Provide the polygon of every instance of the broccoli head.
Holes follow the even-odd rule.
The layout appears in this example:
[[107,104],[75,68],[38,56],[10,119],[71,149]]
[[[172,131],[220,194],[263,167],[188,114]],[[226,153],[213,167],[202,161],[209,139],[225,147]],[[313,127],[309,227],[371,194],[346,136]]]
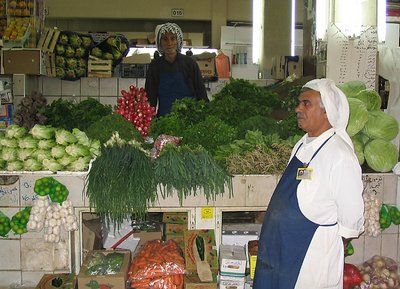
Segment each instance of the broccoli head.
[[87,36],[82,36],[82,43],[83,47],[88,48],[92,46],[92,42],[93,43],[91,38]]
[[56,49],[56,54],[58,55],[62,55],[66,52],[65,51],[64,45],[60,44],[56,44],[55,51]]
[[60,34],[58,39],[58,43],[62,44],[63,45],[67,45],[68,43],[68,36],[65,34]]
[[78,67],[78,62],[76,58],[68,58],[66,61],[67,68],[72,69],[74,69]]
[[69,39],[69,43],[72,47],[76,48],[80,46],[81,46],[82,42],[82,40],[80,36],[76,34],[71,34],[73,35],[70,35]]
[[64,78],[65,76],[65,70],[61,67],[57,67],[56,70],[56,77],[60,78]]
[[75,49],[73,47],[69,46],[67,46],[65,50],[65,56],[68,57],[74,57],[75,53]]
[[97,47],[93,47],[95,48],[92,48],[91,53],[91,55],[99,58],[102,58],[103,53],[101,49]]
[[65,58],[62,56],[57,55],[55,59],[56,65],[58,67],[65,67],[66,63]]
[[76,48],[75,53],[75,57],[80,58],[85,57],[86,55],[86,49],[84,47],[80,46],[81,47]]

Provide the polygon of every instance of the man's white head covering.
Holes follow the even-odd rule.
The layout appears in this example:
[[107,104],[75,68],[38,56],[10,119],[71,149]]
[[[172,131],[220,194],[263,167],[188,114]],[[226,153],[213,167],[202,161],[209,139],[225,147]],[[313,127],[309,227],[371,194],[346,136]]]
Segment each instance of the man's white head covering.
[[340,136],[350,147],[354,151],[353,144],[346,130],[349,118],[349,112],[350,114],[349,106],[347,98],[343,92],[336,86],[333,80],[329,79],[315,79],[308,82],[303,86],[319,92],[321,96],[322,103],[324,104],[328,119],[329,122],[338,136]]
[[166,23],[161,25],[157,25],[156,30],[155,28],[156,42],[157,50],[161,53],[159,54],[164,54],[164,52],[161,46],[161,39],[164,34],[168,32],[173,34],[176,36],[177,42],[177,52],[181,52],[182,47],[183,43],[183,34],[181,29],[177,24],[167,22],[169,23]]

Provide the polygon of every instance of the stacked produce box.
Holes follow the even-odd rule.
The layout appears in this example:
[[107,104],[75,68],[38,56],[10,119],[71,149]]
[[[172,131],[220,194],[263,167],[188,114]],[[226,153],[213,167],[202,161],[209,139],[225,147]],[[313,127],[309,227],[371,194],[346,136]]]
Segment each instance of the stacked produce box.
[[[7,25],[3,33],[4,47],[22,47],[35,48],[44,17],[43,16],[43,0],[7,0],[5,9],[7,20]],[[0,5],[4,7],[3,2]]]
[[164,228],[165,235],[165,239],[168,240],[172,240],[176,242],[183,250],[184,248],[184,231],[188,229],[188,214],[185,212],[176,212],[172,213],[166,212],[167,213],[163,213],[163,222],[165,225],[165,230]]

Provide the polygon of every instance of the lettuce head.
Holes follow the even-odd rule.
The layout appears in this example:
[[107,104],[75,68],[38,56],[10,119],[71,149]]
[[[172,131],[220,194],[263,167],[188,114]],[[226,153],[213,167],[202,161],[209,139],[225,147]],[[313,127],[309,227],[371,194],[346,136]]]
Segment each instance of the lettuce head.
[[366,105],[360,100],[355,98],[348,98],[350,112],[348,124],[346,130],[350,137],[353,136],[362,130],[368,119],[368,113]]
[[343,91],[343,93],[348,97],[354,97],[362,90],[366,89],[366,87],[365,83],[359,80],[353,80],[337,86]]
[[399,125],[396,119],[392,116],[380,110],[374,111],[368,111],[368,119],[363,129],[362,130],[363,134],[367,135],[371,139],[383,139],[389,141],[393,140],[399,132]]
[[362,90],[354,97],[364,102],[368,111],[374,110],[378,110],[381,108],[382,100],[380,96],[375,90],[371,89],[364,89],[366,90]]
[[372,169],[377,172],[387,172],[391,171],[398,161],[399,156],[399,152],[396,146],[389,141],[381,139],[374,139],[367,143],[365,147],[364,152],[365,159],[368,165]]

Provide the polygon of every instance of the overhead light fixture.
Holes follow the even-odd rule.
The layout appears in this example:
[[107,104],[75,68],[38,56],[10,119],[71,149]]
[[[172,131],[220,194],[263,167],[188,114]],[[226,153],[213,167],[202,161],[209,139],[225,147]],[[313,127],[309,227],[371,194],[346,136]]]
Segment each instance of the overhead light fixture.
[[291,42],[290,44],[291,56],[295,56],[295,40],[296,42],[295,35],[295,30],[296,22],[295,24],[296,18],[296,0],[291,0]]
[[386,0],[377,0],[377,23],[378,37],[378,41],[381,42],[385,42],[386,38]]
[[316,16],[315,14],[316,20],[316,36],[317,40],[322,40],[325,38],[327,29],[330,22],[330,6],[331,8],[330,1],[332,0],[319,0],[317,1],[316,2]]
[[263,48],[263,41],[264,35],[263,31],[264,19],[264,0],[253,0],[253,6],[252,10],[253,14],[252,40],[252,62],[255,64],[261,64],[261,59]]

